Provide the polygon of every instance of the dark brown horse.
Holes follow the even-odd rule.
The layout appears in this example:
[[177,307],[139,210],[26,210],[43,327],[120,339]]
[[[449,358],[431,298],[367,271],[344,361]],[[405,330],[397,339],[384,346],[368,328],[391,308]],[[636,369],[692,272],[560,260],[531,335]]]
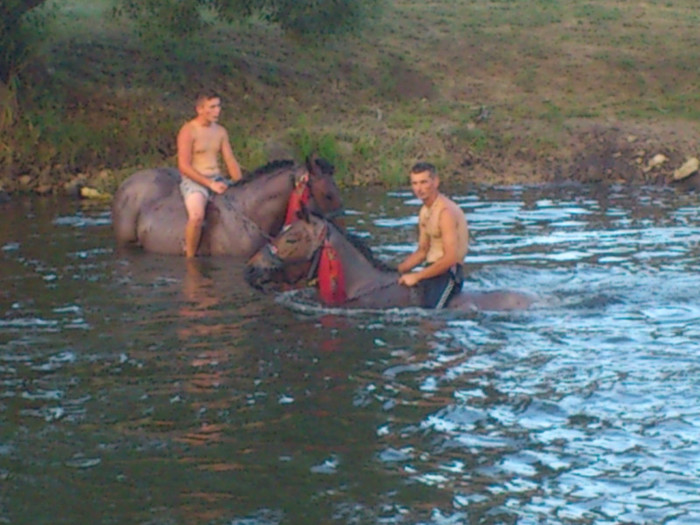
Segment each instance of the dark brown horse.
[[[302,165],[289,161],[277,161],[260,168],[231,186],[225,193],[213,196],[208,205],[198,255],[226,255],[250,257],[282,228],[289,206],[305,200],[315,212],[328,215],[343,211],[340,192],[332,176],[333,167],[321,159],[313,159]],[[137,245],[150,252],[179,255],[184,254],[184,236],[187,214],[179,188],[181,174],[174,168],[159,168],[137,172],[124,181],[115,194],[112,205],[112,222],[117,242],[121,245]]]
[[[398,284],[398,273],[374,259],[366,246],[342,232],[325,219],[302,210],[299,219],[284,228],[280,234],[266,245],[248,261],[245,275],[247,283],[258,289],[263,289],[278,276],[279,270],[289,265],[298,265],[305,261],[310,267],[310,274],[316,278],[321,302],[328,305],[352,308],[383,308],[420,306],[420,285],[411,288]],[[470,310],[506,310],[525,309],[531,305],[533,298],[522,293],[511,291],[468,292],[463,291],[448,304],[448,308]]]

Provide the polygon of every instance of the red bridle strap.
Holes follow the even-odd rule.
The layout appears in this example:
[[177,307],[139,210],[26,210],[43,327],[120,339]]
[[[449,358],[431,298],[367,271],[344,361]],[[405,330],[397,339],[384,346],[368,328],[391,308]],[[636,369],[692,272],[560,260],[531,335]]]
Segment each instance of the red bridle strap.
[[291,193],[289,199],[284,224],[286,225],[290,224],[297,219],[297,212],[301,210],[302,205],[307,206],[310,198],[309,177],[308,173],[300,178],[296,183],[294,188]]
[[318,284],[320,297],[323,303],[333,306],[341,305],[347,301],[347,294],[342,263],[336,250],[326,237],[321,252],[318,271]]

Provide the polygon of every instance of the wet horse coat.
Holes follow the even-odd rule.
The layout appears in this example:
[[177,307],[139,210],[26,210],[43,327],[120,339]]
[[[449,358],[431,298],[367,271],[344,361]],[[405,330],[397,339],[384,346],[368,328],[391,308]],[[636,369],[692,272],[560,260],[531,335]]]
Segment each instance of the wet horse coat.
[[[321,161],[313,160],[301,166],[290,161],[277,161],[264,166],[233,185],[224,194],[212,196],[208,204],[198,254],[203,255],[227,255],[249,257],[268,241],[282,226],[290,203],[298,202],[306,191],[309,206],[319,213],[329,214],[343,210],[340,193],[332,177],[332,167]],[[179,187],[181,176],[173,167],[139,171],[122,183],[115,195],[112,205],[112,223],[118,245],[137,245],[149,252],[178,255],[184,254],[184,233],[187,220],[187,214]]]
[[[252,286],[262,290],[279,270],[287,266],[305,261],[312,265],[310,273],[317,277],[320,299],[324,304],[349,308],[384,308],[418,306],[421,302],[419,286],[409,287],[398,284],[398,273],[375,260],[367,248],[360,245],[321,217],[302,213],[301,218],[288,226],[247,262],[246,280]],[[506,310],[525,309],[531,305],[533,298],[520,292],[496,290],[498,291],[474,292],[461,291],[446,308],[470,310]],[[324,257],[333,263],[329,266],[324,266]]]

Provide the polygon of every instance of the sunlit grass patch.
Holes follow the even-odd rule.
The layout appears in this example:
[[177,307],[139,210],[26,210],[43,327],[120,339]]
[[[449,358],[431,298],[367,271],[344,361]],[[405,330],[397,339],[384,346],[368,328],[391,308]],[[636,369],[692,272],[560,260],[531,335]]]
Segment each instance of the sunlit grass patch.
[[596,24],[619,21],[623,16],[623,14],[619,7],[613,6],[611,7],[607,5],[607,2],[602,2],[596,3],[589,1],[575,4],[573,10],[574,15],[582,19],[586,19],[591,23]]
[[487,157],[515,145],[520,134],[531,148],[554,149],[554,142],[565,139],[569,119],[617,119],[696,118],[700,113],[697,85],[700,57],[696,42],[700,14],[693,0],[642,3],[619,0],[394,0],[363,34],[325,41],[288,38],[277,28],[257,19],[226,25],[206,17],[204,30],[187,38],[156,33],[140,41],[135,25],[110,17],[111,0],[54,2],[57,17],[51,23],[38,59],[32,63],[19,90],[22,119],[11,105],[5,110],[17,123],[12,134],[4,134],[0,168],[13,172],[40,171],[43,164],[70,166],[77,170],[118,169],[125,163],[172,163],[176,130],[192,113],[192,95],[203,88],[214,88],[224,96],[222,122],[229,130],[237,156],[247,168],[266,163],[270,145],[279,141],[300,157],[314,151],[333,160],[343,184],[404,181],[406,167],[416,160],[430,160],[456,172],[467,151]]

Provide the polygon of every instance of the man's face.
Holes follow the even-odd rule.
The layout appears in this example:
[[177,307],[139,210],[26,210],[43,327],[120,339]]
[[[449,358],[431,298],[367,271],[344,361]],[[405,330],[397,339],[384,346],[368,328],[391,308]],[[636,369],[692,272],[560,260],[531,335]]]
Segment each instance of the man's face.
[[439,183],[437,175],[432,177],[429,171],[425,171],[418,173],[411,173],[410,176],[411,187],[416,197],[417,197],[423,201],[430,201],[437,195]]
[[197,110],[198,114],[206,119],[209,123],[217,122],[219,118],[221,111],[221,102],[220,98],[216,97],[215,98],[207,99],[203,101],[197,106]]

